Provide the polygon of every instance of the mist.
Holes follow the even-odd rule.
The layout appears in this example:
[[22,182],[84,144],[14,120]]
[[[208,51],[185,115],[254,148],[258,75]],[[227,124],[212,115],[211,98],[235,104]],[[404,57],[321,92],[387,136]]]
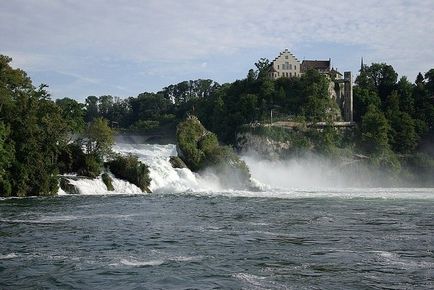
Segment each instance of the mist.
[[264,158],[256,152],[249,151],[241,156],[249,167],[252,178],[264,185],[280,189],[298,189],[341,188],[364,187],[396,187],[402,184],[399,180],[395,180],[391,181],[384,173],[367,167],[363,162],[359,161],[348,163],[344,163],[313,154],[309,153],[293,158],[282,160],[270,160]]

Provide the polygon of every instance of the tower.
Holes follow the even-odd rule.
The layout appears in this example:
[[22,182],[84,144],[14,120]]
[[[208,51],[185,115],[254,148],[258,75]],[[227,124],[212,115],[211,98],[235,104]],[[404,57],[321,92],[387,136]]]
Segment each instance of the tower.
[[343,113],[344,121],[349,122],[353,122],[353,89],[352,76],[351,72],[344,72],[344,92],[343,109]]

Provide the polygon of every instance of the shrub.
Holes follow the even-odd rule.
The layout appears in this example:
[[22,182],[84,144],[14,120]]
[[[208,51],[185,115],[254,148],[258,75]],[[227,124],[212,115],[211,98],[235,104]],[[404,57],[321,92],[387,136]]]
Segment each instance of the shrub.
[[117,155],[114,160],[107,162],[107,165],[115,177],[128,181],[136,185],[144,192],[150,192],[149,188],[151,180],[149,176],[149,169],[147,165],[139,161],[137,156],[130,154],[126,156]]
[[102,180],[106,186],[108,191],[114,191],[114,188],[112,184],[112,179],[109,175],[108,173],[103,173],[102,176]]
[[177,148],[180,157],[191,170],[196,171],[204,170],[209,168],[216,171],[217,175],[224,178],[224,183],[232,187],[243,187],[250,186],[250,174],[246,165],[235,153],[232,148],[219,145],[216,135],[205,129],[198,119],[191,115],[187,120],[179,124],[177,130]]

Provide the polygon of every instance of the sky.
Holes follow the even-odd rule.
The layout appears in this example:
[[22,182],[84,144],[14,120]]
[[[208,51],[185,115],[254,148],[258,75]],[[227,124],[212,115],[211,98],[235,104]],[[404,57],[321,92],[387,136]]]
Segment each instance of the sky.
[[230,82],[244,78],[257,60],[263,57],[272,60],[287,47],[298,59],[332,59],[332,65],[342,71],[359,72],[361,56],[365,63],[384,62],[392,65],[400,76],[405,75],[413,82],[418,72],[425,72],[434,67],[434,0],[358,0],[326,0],[320,1],[300,0],[72,0],[0,0],[0,52],[13,58],[12,66],[21,68],[29,74],[35,85],[43,83],[48,85],[53,98],[70,97],[81,101],[90,95],[110,95],[122,97],[136,96],[143,91],[155,92],[168,85],[191,79],[212,79],[220,83]]

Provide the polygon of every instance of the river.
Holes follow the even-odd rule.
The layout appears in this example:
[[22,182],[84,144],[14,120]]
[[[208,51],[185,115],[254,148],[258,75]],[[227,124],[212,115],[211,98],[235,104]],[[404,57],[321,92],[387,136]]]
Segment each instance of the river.
[[284,189],[262,184],[262,189],[257,191],[235,191],[227,189],[212,176],[198,176],[185,169],[166,168],[167,156],[174,153],[174,147],[149,145],[139,147],[122,145],[117,151],[139,153],[141,160],[149,160],[153,177],[152,194],[137,194],[134,188],[120,187],[125,191],[112,194],[93,189],[101,184],[81,184],[83,194],[41,198],[13,198],[0,200],[0,289],[238,289],[428,289],[434,287],[434,189],[343,188],[335,189],[302,188]]

